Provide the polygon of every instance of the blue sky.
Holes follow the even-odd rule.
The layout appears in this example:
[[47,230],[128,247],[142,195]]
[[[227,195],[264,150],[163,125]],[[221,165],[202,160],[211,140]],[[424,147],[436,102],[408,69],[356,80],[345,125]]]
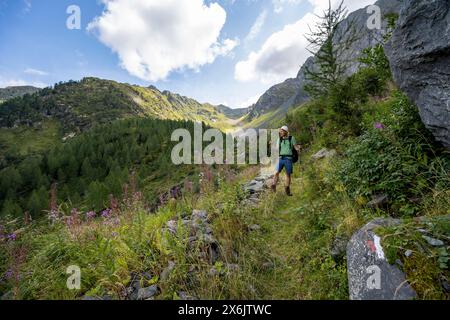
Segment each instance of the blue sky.
[[[86,76],[92,76],[145,86],[154,85],[161,90],[169,90],[194,98],[201,102],[223,103],[233,107],[248,106],[272,85],[295,75],[308,55],[303,35],[307,30],[307,25],[314,22],[313,12],[318,12],[327,1],[319,0],[95,0],[0,0],[0,87],[29,84],[40,86],[51,85],[59,81],[78,80]],[[81,11],[81,30],[69,30],[65,24],[70,15],[65,12],[70,5],[77,5]],[[348,0],[350,9],[361,7],[373,1],[356,1]]]

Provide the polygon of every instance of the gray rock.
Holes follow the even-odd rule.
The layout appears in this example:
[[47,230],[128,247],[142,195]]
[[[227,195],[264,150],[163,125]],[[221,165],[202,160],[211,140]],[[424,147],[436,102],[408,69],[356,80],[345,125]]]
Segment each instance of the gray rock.
[[199,222],[199,221],[206,222],[208,216],[206,211],[202,210],[193,210],[192,216],[192,220]]
[[408,258],[412,256],[413,252],[412,250],[408,250],[406,251],[405,251],[404,255]]
[[256,181],[265,183],[264,182],[266,181],[273,178],[274,176],[274,174],[261,174],[256,178],[254,180]]
[[380,208],[381,208],[387,205],[388,203],[388,196],[383,194],[384,195],[378,195],[373,197],[371,201],[368,203],[367,204],[368,207],[373,209]]
[[439,247],[444,246],[444,242],[440,240],[436,239],[423,235],[422,234],[422,238],[426,240],[428,243],[429,244],[434,247]]
[[171,221],[168,221],[166,225],[167,225],[167,229],[170,233],[175,234],[177,233],[178,226],[178,222],[174,220],[169,220]]
[[264,262],[262,265],[262,269],[266,271],[269,271],[275,268],[275,264],[273,262],[269,261],[268,262]]
[[261,227],[260,226],[256,224],[253,224],[248,227],[249,231],[251,231],[252,232],[261,230]]
[[204,235],[200,235],[199,240],[204,243],[207,244],[216,244],[217,242],[217,240],[210,234],[202,234]]
[[189,301],[198,300],[197,298],[193,296],[188,294],[187,292],[181,291],[177,293],[179,294],[178,295],[180,299],[180,300]]
[[264,191],[264,183],[260,181],[253,180],[248,184],[244,186],[245,191],[251,194],[260,193]]
[[217,244],[213,244],[208,247],[209,256],[209,260],[211,264],[215,264],[219,259],[220,257],[220,250],[218,245]]
[[240,268],[238,264],[227,264],[226,266],[227,270],[230,273],[237,272],[241,269]]
[[425,125],[433,134],[435,138],[450,150],[450,4],[448,0],[410,0],[403,2],[397,27],[386,47],[386,53],[390,61],[393,74],[396,83],[418,107],[421,118]]
[[208,275],[212,277],[219,276],[220,274],[218,270],[214,267],[210,268],[210,269],[208,273]]
[[152,298],[158,293],[158,289],[157,285],[152,285],[152,286],[145,288],[143,288],[139,289],[137,297],[137,300],[147,300]]
[[342,237],[343,236],[339,236],[335,238],[331,247],[330,253],[334,261],[338,262],[342,261],[342,260],[346,253],[346,250],[348,242],[348,238]]
[[441,276],[440,279],[440,283],[442,287],[446,293],[450,293],[450,285],[447,278],[443,276]]
[[334,150],[329,150],[325,148],[324,148],[312,156],[312,159],[316,160],[320,160],[321,159],[333,157],[336,155],[336,151]]
[[162,281],[166,281],[168,278],[171,272],[172,272],[176,265],[175,262],[171,261],[169,261],[169,263],[167,267],[163,270],[160,276],[160,278]]
[[400,224],[398,220],[390,219],[378,219],[371,222],[354,234],[347,246],[347,260],[350,300],[409,300],[414,299],[418,296],[406,280],[405,274],[395,265],[390,265],[386,259],[383,249],[380,243],[380,239],[373,230],[380,226],[387,226]]

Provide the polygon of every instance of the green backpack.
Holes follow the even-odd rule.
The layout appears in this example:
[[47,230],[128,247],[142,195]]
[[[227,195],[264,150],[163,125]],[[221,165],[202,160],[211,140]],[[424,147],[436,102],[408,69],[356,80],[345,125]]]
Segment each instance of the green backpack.
[[[297,163],[299,160],[299,156],[298,152],[292,144],[292,136],[289,136],[289,143],[291,144],[293,163]],[[281,142],[282,140],[280,139],[279,149],[279,153],[281,153]]]

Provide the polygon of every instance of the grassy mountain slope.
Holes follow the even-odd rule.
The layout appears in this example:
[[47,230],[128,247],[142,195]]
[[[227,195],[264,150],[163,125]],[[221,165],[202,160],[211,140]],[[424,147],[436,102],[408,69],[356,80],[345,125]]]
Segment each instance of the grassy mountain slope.
[[98,124],[108,123],[113,120],[137,116],[173,120],[181,120],[202,121],[209,125],[226,126],[227,118],[214,106],[207,104],[200,104],[194,100],[167,91],[161,92],[153,87],[147,88],[93,78],[86,78],[78,82],[70,82],[57,84],[54,88],[45,88],[38,93],[28,97],[11,100],[3,104],[0,114],[0,126],[5,127],[11,127],[19,125],[32,125],[46,118],[54,118],[62,122],[65,132],[74,131],[79,132]]
[[[426,216],[436,222],[426,224],[435,237],[447,241],[443,248],[434,248],[422,242],[423,252],[416,249],[409,238],[416,236],[406,228],[383,231],[383,242],[388,248],[388,255],[402,260],[408,280],[417,292],[420,299],[449,299],[440,279],[448,278],[448,244],[446,233],[449,227],[448,220],[435,220],[449,212],[450,203],[449,154],[435,143],[420,121],[416,110],[403,95],[394,90],[389,90],[381,96],[371,96],[366,102],[359,104],[364,118],[356,135],[349,127],[339,125],[336,115],[327,108],[321,110],[315,103],[293,110],[285,121],[293,128],[293,134],[299,137],[306,149],[301,155],[301,162],[296,165],[293,186],[294,197],[288,198],[281,192],[264,194],[256,208],[243,205],[244,194],[241,185],[254,177],[259,168],[255,167],[238,174],[224,167],[212,174],[206,167],[197,191],[186,186],[182,199],[174,200],[154,214],[148,215],[140,199],[121,201],[111,217],[86,218],[84,213],[59,213],[65,218],[55,225],[28,225],[19,229],[18,225],[6,225],[5,234],[17,233],[16,240],[3,240],[0,273],[8,275],[0,285],[1,291],[19,299],[78,299],[85,295],[126,299],[125,290],[140,280],[141,286],[158,285],[157,299],[177,299],[187,295],[205,299],[348,299],[348,292],[345,255],[336,260],[331,257],[331,249],[336,238],[347,239],[364,224],[376,217],[397,217],[411,227],[418,216]],[[211,264],[203,245],[191,246],[185,229],[179,228],[176,234],[167,231],[167,222],[173,219],[181,220],[194,209],[207,210],[213,234],[220,245],[218,260]],[[66,266],[78,264],[84,273],[81,290],[70,291],[66,289]],[[390,200],[386,208],[371,209],[366,205],[372,196],[381,192],[388,194]],[[316,161],[311,156],[323,147],[336,148],[337,157]],[[409,259],[403,256],[404,248],[411,248],[414,253]],[[310,128],[309,134],[298,130],[305,127]],[[386,141],[394,147],[386,149]]]
[[27,156],[39,154],[48,150],[52,147],[60,145],[78,135],[89,130],[94,127],[108,124],[118,119],[145,118],[185,121],[203,121],[206,125],[226,131],[233,127],[234,118],[242,113],[242,109],[235,111],[224,106],[217,107],[210,104],[201,104],[194,100],[167,91],[161,92],[153,86],[147,88],[93,78],[86,78],[78,82],[72,81],[58,84],[53,88],[45,88],[34,94],[15,98],[7,101],[0,105],[0,168],[4,167],[9,163],[23,159]]

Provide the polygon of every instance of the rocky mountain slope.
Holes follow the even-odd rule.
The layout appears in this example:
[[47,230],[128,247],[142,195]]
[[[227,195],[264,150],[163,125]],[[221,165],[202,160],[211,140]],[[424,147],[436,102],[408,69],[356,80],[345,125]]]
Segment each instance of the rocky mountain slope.
[[[306,67],[313,68],[315,61],[314,57],[310,57],[301,68],[296,78],[288,79],[284,82],[274,86],[261,96],[257,103],[250,107],[250,112],[247,120],[251,121],[275,110],[277,114],[284,116],[289,108],[303,103],[309,100],[308,94],[305,92],[304,87],[306,83]],[[363,50],[379,43],[387,29],[387,20],[383,19],[382,30],[370,30],[367,26],[367,19],[370,17],[365,8],[349,14],[342,27],[345,29],[345,23],[353,22],[355,30],[357,30],[358,38],[348,50],[343,55],[343,59],[353,61],[349,66],[348,75],[355,73],[360,67],[358,60]],[[398,14],[401,6],[402,0],[381,0],[375,3],[380,7],[383,16],[391,14]],[[257,126],[267,125],[269,121],[257,122]]]
[[4,88],[0,88],[0,102],[8,100],[13,98],[20,97],[26,94],[32,94],[40,90],[41,89],[31,86],[11,86]]

